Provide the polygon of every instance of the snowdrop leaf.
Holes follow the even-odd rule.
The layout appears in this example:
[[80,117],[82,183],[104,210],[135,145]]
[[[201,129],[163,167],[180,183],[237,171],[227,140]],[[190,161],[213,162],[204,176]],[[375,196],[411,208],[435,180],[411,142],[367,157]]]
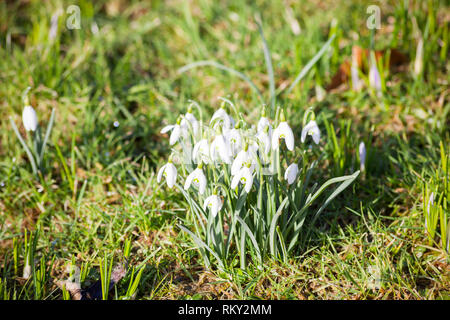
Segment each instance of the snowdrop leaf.
[[[224,266],[222,261],[216,253],[191,231],[185,227],[181,225],[179,225],[180,229],[189,234],[192,238],[196,244],[199,248],[203,248],[207,250],[217,261],[218,262],[220,267],[223,268],[223,266]],[[209,265],[209,260],[206,255],[203,255],[203,256],[208,263]]]
[[261,252],[255,237],[251,230],[245,222],[241,217],[237,216],[237,220],[240,222],[244,229],[247,234],[248,234],[251,241],[255,250],[259,261],[262,263]]

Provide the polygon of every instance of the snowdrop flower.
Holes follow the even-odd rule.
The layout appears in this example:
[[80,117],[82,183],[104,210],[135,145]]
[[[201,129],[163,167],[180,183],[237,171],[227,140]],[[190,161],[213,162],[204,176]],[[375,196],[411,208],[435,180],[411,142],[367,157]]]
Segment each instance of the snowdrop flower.
[[186,132],[188,132],[188,128],[189,126],[188,122],[191,124],[194,135],[195,136],[197,135],[199,127],[199,122],[191,112],[191,110],[188,110],[183,119],[181,120],[180,125],[181,127],[185,128]]
[[218,134],[213,141],[210,146],[210,154],[211,158],[214,162],[218,160],[219,158],[224,162],[228,164],[231,163],[231,154],[229,146],[223,134]]
[[258,122],[257,127],[257,132],[261,132],[265,130],[266,127],[270,127],[269,128],[270,133],[272,131],[272,127],[269,121],[266,117],[262,116]]
[[250,168],[250,171],[253,172],[253,170],[256,164],[251,148],[249,148],[247,144],[246,144],[243,150],[240,151],[237,155],[232,164],[231,170],[231,174],[233,175],[237,175],[239,171],[240,171],[242,167],[246,167]]
[[208,139],[202,139],[194,145],[193,152],[193,159],[197,161],[198,162],[203,162],[207,164],[209,163],[209,144],[207,140]]
[[249,167],[242,167],[238,172],[233,178],[231,184],[231,189],[235,189],[239,183],[239,182],[243,184],[244,184],[244,190],[248,193],[250,192],[253,182],[253,177],[252,172]]
[[294,136],[292,130],[285,120],[284,118],[284,114],[282,114],[281,117],[281,122],[278,126],[273,132],[271,143],[273,151],[279,148],[279,139],[283,138],[285,141],[286,146],[288,150],[293,151],[294,149]]
[[266,130],[257,133],[256,137],[258,141],[259,145],[259,146],[265,155],[268,155],[270,151],[271,147],[271,136],[267,129],[264,129]]
[[366,151],[366,150],[364,142],[361,142],[359,146],[359,150],[360,164],[360,170],[363,171],[365,170]]
[[238,153],[242,146],[242,142],[241,135],[238,128],[232,128],[226,135],[226,139],[228,143],[231,152],[231,156],[235,157],[237,153]]
[[217,214],[221,209],[223,205],[223,204],[220,197],[216,194],[213,194],[205,199],[203,206],[203,210],[207,211],[206,210],[206,208],[209,208],[211,213],[213,217],[217,216]]
[[185,130],[186,129],[185,126],[181,127],[180,122],[181,124],[181,120],[179,119],[177,120],[177,124],[173,125],[167,125],[159,132],[163,134],[168,132],[168,131],[172,130],[172,132],[170,136],[170,145],[174,145],[179,139],[182,134]]
[[22,115],[23,124],[27,132],[28,131],[35,131],[37,127],[38,123],[37,115],[33,107],[29,106],[25,106]]
[[[224,108],[220,108],[220,109],[216,111],[211,119],[210,124],[218,120],[222,120],[223,126],[223,128],[227,130],[233,127],[235,123],[234,119],[230,116],[227,113]],[[217,126],[220,121],[214,125],[214,128],[217,128]]]
[[169,162],[160,168],[157,178],[157,182],[160,183],[163,175],[165,176],[167,182],[168,188],[172,188],[176,182],[177,174],[177,170],[176,168],[171,161],[170,159]]
[[186,179],[186,181],[184,187],[185,190],[189,189],[192,183],[197,187],[199,192],[202,195],[204,193],[206,186],[206,178],[202,170],[202,164],[200,164]]
[[291,185],[295,180],[297,176],[299,170],[298,169],[298,165],[294,163],[287,168],[285,172],[284,179],[287,180],[288,184]]
[[301,137],[301,142],[304,143],[307,135],[311,135],[315,143],[318,144],[320,140],[320,131],[317,124],[315,120],[311,120],[302,130]]

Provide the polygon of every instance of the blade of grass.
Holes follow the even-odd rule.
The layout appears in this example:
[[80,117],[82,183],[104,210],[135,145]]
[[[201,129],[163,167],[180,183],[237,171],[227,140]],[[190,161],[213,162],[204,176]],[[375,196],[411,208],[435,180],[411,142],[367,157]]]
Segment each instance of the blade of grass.
[[289,87],[286,92],[288,95],[300,80],[302,80],[309,71],[321,57],[327,50],[336,36],[334,33],[329,39],[320,50],[305,66],[300,72],[297,76],[294,81]]
[[180,74],[194,68],[206,66],[211,66],[228,72],[242,79],[248,83],[255,92],[256,92],[261,103],[264,103],[264,99],[262,94],[253,81],[244,74],[243,73],[211,60],[203,60],[205,61],[200,61],[189,64],[184,66],[176,71]]
[[40,162],[41,163],[42,163],[46,147],[53,125],[55,116],[55,109],[52,109],[51,117],[50,118],[47,128],[46,132],[41,148],[39,156]]

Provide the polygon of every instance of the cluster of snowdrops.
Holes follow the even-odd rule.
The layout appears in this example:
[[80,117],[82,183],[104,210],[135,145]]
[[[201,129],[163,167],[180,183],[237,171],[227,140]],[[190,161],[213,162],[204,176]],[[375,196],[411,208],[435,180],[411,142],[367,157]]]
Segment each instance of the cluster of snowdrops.
[[[276,173],[276,156],[279,151],[281,139],[285,143],[287,150],[294,151],[295,143],[294,133],[285,118],[283,110],[279,114],[279,119],[275,129],[267,117],[264,109],[256,127],[247,125],[243,119],[236,122],[232,116],[228,114],[224,104],[213,115],[208,126],[204,126],[193,114],[191,105],[186,114],[178,118],[176,124],[165,126],[160,132],[164,134],[170,131],[170,146],[175,145],[178,141],[182,148],[181,158],[184,164],[192,163],[197,165],[196,169],[191,172],[185,180],[184,189],[187,190],[194,185],[202,196],[205,192],[207,185],[211,185],[205,175],[203,166],[208,165],[216,166],[224,163],[223,169],[229,169],[231,176],[231,189],[235,189],[241,183],[245,192],[250,193],[254,181],[253,174],[260,172],[267,175]],[[166,178],[168,187],[172,188],[177,181],[178,171],[174,163],[173,165],[173,154],[169,159],[168,163],[161,167],[156,180],[160,182],[163,176]],[[320,142],[320,132],[313,113],[311,113],[312,118],[303,129],[301,135],[301,143],[305,142],[307,136],[311,135],[315,145]],[[203,209],[210,208],[211,213],[214,217],[222,206],[222,202],[217,193],[217,189],[214,189],[213,194],[205,199]],[[294,162],[288,166],[284,173],[284,178],[290,186],[295,182],[299,169],[298,164]]]
[[[161,182],[164,176],[169,188],[176,186],[187,200],[191,214],[187,216],[180,228],[189,234],[208,266],[214,258],[220,267],[225,267],[229,261],[237,261],[232,257],[239,257],[241,266],[245,266],[247,257],[262,264],[263,257],[268,253],[275,257],[285,259],[309,235],[310,227],[305,233],[305,226],[313,223],[326,206],[358,176],[359,170],[352,175],[330,179],[319,187],[317,181],[311,181],[311,177],[318,160],[309,159],[308,150],[320,142],[321,136],[314,112],[309,109],[305,112],[300,139],[296,137],[281,108],[277,108],[274,119],[267,118],[265,108],[261,108],[261,116],[256,125],[248,124],[229,99],[221,98],[222,104],[207,124],[203,124],[201,107],[193,101],[184,115],[180,115],[175,123],[164,127],[160,133],[169,134],[172,151],[167,163],[158,170],[157,181]],[[341,183],[320,206],[311,206],[329,186],[337,183]],[[199,120],[194,114],[193,106],[198,109]]]

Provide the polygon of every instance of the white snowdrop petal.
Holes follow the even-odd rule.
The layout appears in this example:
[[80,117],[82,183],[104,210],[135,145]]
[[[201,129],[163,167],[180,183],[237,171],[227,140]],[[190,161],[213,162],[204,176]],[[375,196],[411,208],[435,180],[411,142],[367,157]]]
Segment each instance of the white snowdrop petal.
[[295,180],[297,176],[298,172],[298,165],[294,163],[293,163],[286,169],[284,177],[287,181],[289,185],[293,183]]
[[206,178],[202,171],[201,170],[201,174],[199,174],[198,179],[199,181],[198,186],[199,184],[198,190],[199,188],[199,192],[201,195],[205,192],[206,186]]
[[253,182],[253,177],[252,173],[248,167],[242,169],[241,179],[244,178],[245,178],[245,183],[244,190],[248,193],[250,192]]
[[160,182],[161,182],[162,177],[165,169],[167,165],[168,164],[166,164],[162,166],[158,172],[157,179],[158,184]]
[[29,106],[25,106],[25,107],[22,114],[22,120],[26,131],[35,131],[37,127],[38,123],[37,115],[33,107]]
[[213,161],[215,161],[219,160],[219,158],[224,162],[228,164],[231,163],[231,157],[229,147],[223,135],[218,135],[214,140],[211,145],[210,148],[210,154]]
[[240,180],[240,174],[238,173],[237,175],[233,176],[233,178],[231,184],[231,189],[235,189],[237,186]]
[[288,150],[293,151],[294,147],[294,136],[292,130],[288,124],[285,121],[280,123],[278,127],[274,130],[272,137],[272,149],[274,150],[278,149],[279,145],[279,139],[283,138],[288,149]]
[[261,132],[264,131],[265,127],[269,126],[269,127],[271,130],[271,126],[269,120],[265,117],[261,117],[259,121],[258,120],[257,128],[257,132]]
[[304,143],[307,135],[311,135],[315,143],[318,144],[320,140],[320,131],[318,127],[316,122],[313,120],[311,120],[303,129],[301,135],[301,142]]
[[172,145],[176,143],[180,137],[181,135],[181,129],[180,125],[175,125],[171,135],[170,138],[170,145]]
[[213,217],[216,217],[218,213],[221,209],[223,204],[219,196],[214,194],[208,197],[207,197],[204,203],[203,208],[206,211],[208,207],[210,208],[210,212]]
[[217,197],[214,197],[211,202],[211,213],[213,217],[217,216],[218,210],[218,202],[216,198]]
[[194,171],[190,173],[186,179],[184,187],[185,190],[189,189],[189,187],[190,187],[195,176],[195,169]]
[[231,174],[234,175],[236,175],[241,168],[246,156],[246,152],[243,150],[241,150],[237,155],[232,164],[231,170]]
[[287,123],[288,122],[282,122],[281,125],[283,126],[282,129],[283,130],[282,134],[284,134],[284,139],[288,150],[293,151],[294,147],[294,137],[292,129],[291,129]]
[[236,155],[240,150],[242,146],[241,135],[238,129],[232,128],[226,135],[226,139],[229,146],[231,152],[231,156],[236,156]]
[[159,132],[163,134],[166,133],[171,130],[176,126],[174,125],[168,125],[166,126]]
[[198,130],[199,124],[199,123],[195,116],[191,113],[186,113],[186,115],[185,116],[188,121],[192,124],[194,132],[197,130]]
[[271,140],[268,133],[262,132],[260,132],[257,136],[257,138],[261,145],[264,153],[267,155],[270,151],[271,147]]
[[[220,109],[216,111],[211,119],[210,124],[216,120],[217,119],[221,119],[223,123],[223,127],[228,129],[234,126],[234,119],[233,119],[228,115],[224,109],[220,108]],[[215,129],[218,124],[217,122],[214,126]]]
[[314,131],[312,134],[313,142],[314,140],[315,144],[319,144],[320,140],[320,131]]
[[205,212],[207,208],[211,202],[211,200],[213,196],[210,196],[206,198],[203,205],[203,209]]
[[166,174],[167,185],[171,188],[175,185],[177,176],[177,170],[175,166],[171,163],[168,163],[166,169],[165,168]]
[[272,149],[273,150],[274,150],[278,149],[279,145],[279,137],[280,135],[279,130],[280,132],[279,128],[276,128],[273,133],[271,141]]

